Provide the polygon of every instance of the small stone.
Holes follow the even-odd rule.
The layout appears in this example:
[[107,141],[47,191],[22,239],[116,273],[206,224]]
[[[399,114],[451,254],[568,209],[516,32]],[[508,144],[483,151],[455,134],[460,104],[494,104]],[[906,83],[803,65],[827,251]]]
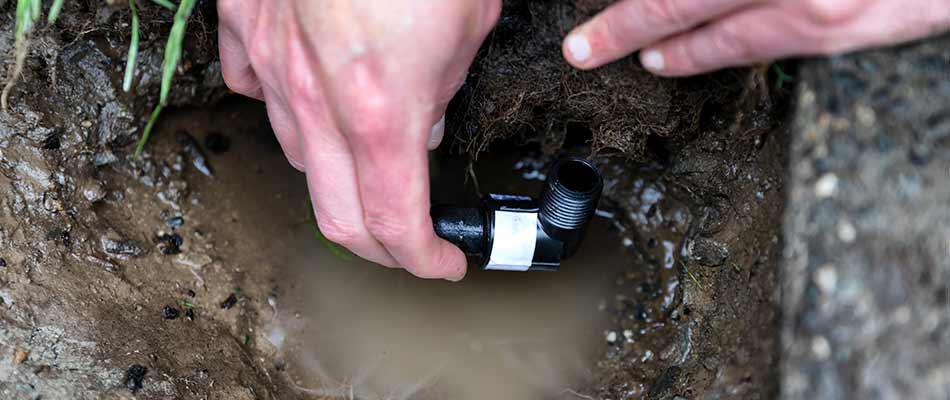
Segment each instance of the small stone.
[[101,167],[112,163],[118,161],[118,157],[112,152],[108,150],[104,150],[95,154],[93,157],[93,164],[97,167]]
[[723,264],[729,256],[729,251],[725,244],[719,242],[708,238],[696,238],[689,241],[687,245],[687,252],[690,259],[701,265],[710,267],[719,266]]
[[237,302],[237,298],[235,294],[231,293],[220,305],[222,309],[231,309]]
[[857,233],[855,227],[847,220],[841,220],[838,224],[837,234],[839,239],[845,243],[849,243],[853,242],[856,238]]
[[212,258],[206,254],[191,252],[187,254],[178,254],[176,258],[175,257],[175,262],[189,267],[195,269],[200,269],[207,265],[212,263]]
[[114,239],[104,236],[100,238],[100,243],[102,248],[106,253],[114,255],[131,256],[139,256],[145,252],[134,240],[128,239]]
[[628,341],[632,341],[633,335],[633,331],[629,329],[627,329],[623,331],[623,335],[626,340]]
[[641,357],[641,362],[645,362],[649,361],[653,358],[654,354],[651,350],[647,350],[644,354],[642,358]]
[[127,369],[123,382],[123,383],[133,394],[143,387],[142,383],[144,378],[147,373],[148,369],[140,364],[134,364]]
[[837,274],[834,265],[830,264],[825,264],[816,271],[814,275],[814,280],[817,287],[824,293],[829,293],[835,290],[837,281]]
[[179,216],[175,216],[167,219],[166,224],[169,228],[173,230],[177,229],[183,225],[184,221],[183,217]]
[[607,342],[611,343],[615,343],[617,339],[617,333],[613,331],[611,331],[607,333],[606,338]]
[[179,310],[176,308],[169,306],[165,306],[163,309],[163,318],[167,320],[172,320],[177,318],[179,314]]
[[81,126],[84,128],[88,128],[92,127],[93,123],[93,122],[89,120],[85,120],[81,122]]
[[813,354],[820,360],[824,360],[828,358],[831,354],[831,348],[829,343],[827,339],[822,336],[816,336],[812,341],[811,345]]
[[20,364],[27,360],[28,355],[28,351],[18,346],[15,350],[13,358],[13,363],[16,364]]
[[838,185],[838,180],[837,176],[831,173],[827,173],[820,177],[815,184],[814,189],[815,193],[818,198],[826,198],[834,195]]
[[179,234],[175,233],[170,234],[160,233],[156,238],[156,242],[161,253],[167,255],[172,255],[181,253],[180,247],[183,243],[183,238]]
[[188,133],[180,130],[176,135],[176,139],[183,151],[191,160],[194,167],[202,174],[209,177],[213,176],[212,168],[210,166],[206,157],[194,138]]
[[88,202],[93,203],[99,202],[105,198],[107,193],[103,187],[102,183],[98,181],[91,181],[86,183],[81,187],[81,192],[83,196]]

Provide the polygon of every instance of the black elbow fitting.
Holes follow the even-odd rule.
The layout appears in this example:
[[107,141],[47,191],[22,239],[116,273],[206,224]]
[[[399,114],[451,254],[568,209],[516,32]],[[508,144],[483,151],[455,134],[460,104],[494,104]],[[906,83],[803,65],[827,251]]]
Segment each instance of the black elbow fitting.
[[598,170],[590,161],[579,158],[567,158],[557,161],[549,172],[539,200],[525,196],[490,194],[482,200],[482,206],[478,208],[468,208],[449,206],[433,206],[431,213],[436,234],[458,246],[467,255],[481,258],[483,269],[524,271],[531,270],[557,270],[561,262],[575,253],[597,206],[602,190],[602,179]]

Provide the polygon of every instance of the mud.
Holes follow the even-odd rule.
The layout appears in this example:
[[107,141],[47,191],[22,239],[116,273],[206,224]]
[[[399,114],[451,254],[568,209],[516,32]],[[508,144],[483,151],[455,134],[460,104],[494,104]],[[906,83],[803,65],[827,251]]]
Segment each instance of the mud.
[[[336,381],[353,375],[344,362],[330,375],[312,374],[287,335],[308,317],[294,296],[314,288],[288,270],[301,246],[307,194],[302,177],[285,164],[259,104],[226,100],[213,108],[174,108],[160,124],[142,159],[131,157],[133,141],[157,95],[158,65],[170,16],[149,5],[144,16],[142,62],[134,94],[119,92],[128,11],[91,2],[69,2],[58,25],[37,33],[25,72],[0,123],[0,354],[27,355],[0,358],[0,393],[5,398],[293,398],[347,397]],[[561,61],[558,41],[567,27],[603,5],[603,1],[554,4],[507,2],[502,23],[484,48],[450,114],[449,126],[458,141],[446,145],[450,158],[466,160],[470,154],[525,145],[524,178],[538,178],[534,170],[564,152],[595,156],[609,178],[601,215],[610,217],[609,230],[588,243],[626,246],[596,303],[570,310],[571,315],[602,315],[602,321],[580,327],[594,333],[571,335],[580,352],[593,356],[586,372],[529,393],[556,398],[772,398],[777,391],[778,321],[776,282],[787,131],[783,124],[783,92],[773,89],[766,69],[733,71],[686,81],[651,78],[630,60],[587,74],[572,71]],[[224,95],[213,51],[213,8],[206,3],[191,28],[183,67],[172,94],[173,105],[208,104]],[[2,30],[0,51],[10,53],[12,28]],[[6,4],[2,25],[12,27],[12,7]],[[495,179],[490,173],[476,178],[486,187]],[[166,306],[180,311],[176,318],[167,319]],[[431,386],[442,396],[453,386]],[[286,317],[285,332],[273,328]]]

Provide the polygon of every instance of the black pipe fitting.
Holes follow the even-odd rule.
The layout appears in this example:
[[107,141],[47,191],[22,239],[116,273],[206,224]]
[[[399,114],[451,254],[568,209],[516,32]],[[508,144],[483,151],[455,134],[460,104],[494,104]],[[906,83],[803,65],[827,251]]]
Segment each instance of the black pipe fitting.
[[431,214],[436,234],[456,245],[467,255],[481,258],[483,269],[520,271],[535,270],[557,271],[562,260],[572,256],[577,250],[597,206],[602,190],[602,178],[596,167],[588,160],[573,157],[559,160],[550,170],[539,200],[525,196],[490,194],[483,200],[480,208],[469,208],[437,205],[432,207]]

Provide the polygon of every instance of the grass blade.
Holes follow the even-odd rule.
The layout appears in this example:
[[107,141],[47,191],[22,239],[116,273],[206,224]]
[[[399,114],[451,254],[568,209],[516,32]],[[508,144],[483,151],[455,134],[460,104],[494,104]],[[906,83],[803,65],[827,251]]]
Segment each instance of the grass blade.
[[21,43],[25,38],[26,33],[31,29],[33,20],[31,16],[33,9],[34,0],[17,0],[15,32],[15,41],[17,44]]
[[137,145],[134,155],[136,157],[140,156],[150,136],[153,127],[164,107],[163,104],[160,104],[155,107],[143,131],[142,136]]
[[308,202],[308,210],[306,223],[311,229],[316,239],[329,251],[338,259],[348,262],[353,260],[353,256],[348,251],[325,237],[320,230],[317,224],[312,205],[312,203]]
[[139,157],[150,137],[151,131],[161,111],[167,103],[167,99],[176,70],[181,57],[181,52],[185,33],[188,21],[195,6],[196,0],[182,0],[177,9],[169,36],[166,45],[162,67],[162,78],[159,103],[153,111],[140,139],[136,148],[135,156]]
[[196,0],[182,0],[176,12],[171,31],[166,46],[163,63],[163,71],[160,95],[160,101],[162,105],[166,104],[168,93],[181,56],[181,52],[184,36],[188,21],[192,13]]
[[30,4],[31,9],[30,14],[30,18],[33,22],[37,22],[40,16],[41,12],[41,0],[27,0]]
[[[54,0],[50,8],[47,20],[47,24],[50,25],[54,24],[57,19],[64,4],[64,0]],[[40,0],[36,0],[37,2]]]
[[156,4],[172,11],[176,10],[177,6],[171,2],[167,0],[151,0],[152,2]]
[[139,20],[135,3],[135,0],[129,0],[129,5],[131,12],[131,37],[130,46],[128,52],[126,67],[123,82],[123,91],[127,92],[130,90],[132,81],[134,74],[139,43]]

